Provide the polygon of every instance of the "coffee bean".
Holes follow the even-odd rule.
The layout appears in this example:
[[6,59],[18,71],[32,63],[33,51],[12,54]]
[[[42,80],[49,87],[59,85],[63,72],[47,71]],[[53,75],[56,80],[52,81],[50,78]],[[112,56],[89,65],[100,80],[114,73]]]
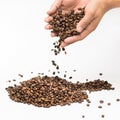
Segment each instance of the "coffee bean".
[[110,104],[112,103],[107,103],[108,106],[112,105]]
[[64,79],[66,76],[66,74],[64,74]]
[[104,74],[100,73],[98,74],[101,76]]
[[17,79],[13,79],[14,83],[16,80]]
[[102,118],[106,117],[104,116],[106,115],[101,115]]
[[6,81],[10,83],[12,81],[10,80]]
[[82,118],[85,118],[85,115],[82,115]]
[[102,100],[98,101],[102,104],[105,102]]
[[23,77],[23,75],[22,74],[18,74],[18,76]]
[[98,106],[98,108],[102,108],[102,106]]
[[115,100],[117,101],[118,103],[120,100],[119,98]]
[[69,79],[72,79],[72,76],[70,76]]
[[55,75],[55,72],[53,72],[53,75]]
[[89,105],[91,104],[86,104],[87,107],[91,106]]

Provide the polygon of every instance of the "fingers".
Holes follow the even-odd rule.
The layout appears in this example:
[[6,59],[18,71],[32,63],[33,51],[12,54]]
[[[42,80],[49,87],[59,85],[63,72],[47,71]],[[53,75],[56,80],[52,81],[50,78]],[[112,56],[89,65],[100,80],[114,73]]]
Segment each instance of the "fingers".
[[49,24],[48,23],[45,27],[46,30],[52,29],[52,26]]
[[94,18],[94,14],[91,12],[86,12],[85,16],[84,16],[80,22],[79,22],[77,26],[77,30],[78,32],[82,32],[91,22],[91,20],[92,22]]
[[55,1],[52,5],[50,9],[48,10],[47,14],[49,15],[53,15],[61,5],[62,4],[62,0],[55,0]]
[[49,15],[47,18],[46,17],[44,21],[48,23],[45,27],[45,29],[50,30],[48,29],[52,29],[52,27],[49,23],[52,19],[51,15],[50,17]]
[[55,37],[57,35],[55,33],[51,32],[51,37]]
[[94,20],[88,25],[86,29],[83,30],[80,34],[81,35],[78,35],[66,38],[64,41],[64,42],[61,43],[61,47],[65,47],[75,42],[82,40],[86,37],[93,31],[95,30],[99,22],[99,19],[95,20],[97,19]]
[[44,21],[48,23],[53,19],[51,16],[49,16],[45,18]]

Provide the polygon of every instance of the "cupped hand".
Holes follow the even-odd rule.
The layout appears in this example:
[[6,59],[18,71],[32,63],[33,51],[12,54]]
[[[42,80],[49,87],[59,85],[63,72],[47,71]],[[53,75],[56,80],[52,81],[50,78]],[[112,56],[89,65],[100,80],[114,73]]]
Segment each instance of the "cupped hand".
[[[63,11],[64,12],[68,12],[70,10],[75,9],[73,10],[77,11],[77,8],[81,7],[85,7],[85,15],[81,21],[77,24],[76,29],[76,30],[81,33],[78,35],[74,35],[76,36],[69,37],[64,40],[65,41],[61,43],[61,47],[64,47],[69,45],[75,42],[82,40],[86,37],[93,31],[95,30],[103,16],[109,9],[109,6],[107,1],[105,0],[55,0],[55,1],[52,5],[50,9],[49,11],[48,9],[47,15],[48,13],[48,17],[44,20],[48,23],[45,27],[47,29],[52,29],[52,27],[49,23],[49,22],[52,18],[52,14],[53,16],[61,6]],[[55,33],[51,33],[51,36],[55,36]]]

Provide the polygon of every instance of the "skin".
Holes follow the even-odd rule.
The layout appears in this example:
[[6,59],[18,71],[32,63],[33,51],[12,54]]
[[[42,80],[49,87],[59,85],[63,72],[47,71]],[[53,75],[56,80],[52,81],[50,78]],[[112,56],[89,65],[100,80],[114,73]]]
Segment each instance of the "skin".
[[[62,7],[63,11],[64,12],[68,12],[70,10],[75,9],[73,10],[77,11],[77,8],[81,7],[85,7],[85,15],[83,19],[77,24],[76,29],[80,34],[75,36],[69,37],[64,40],[65,41],[61,43],[61,47],[65,47],[75,42],[82,40],[86,37],[97,28],[98,25],[105,13],[111,9],[118,7],[120,7],[120,0],[55,0],[51,7],[47,12],[48,16],[49,17],[45,18],[45,22],[49,23],[49,22],[52,18],[52,14],[53,16],[56,12],[58,8]],[[48,24],[44,27],[49,30],[52,29],[52,26]],[[51,36],[54,37],[55,35],[55,33],[51,33]]]

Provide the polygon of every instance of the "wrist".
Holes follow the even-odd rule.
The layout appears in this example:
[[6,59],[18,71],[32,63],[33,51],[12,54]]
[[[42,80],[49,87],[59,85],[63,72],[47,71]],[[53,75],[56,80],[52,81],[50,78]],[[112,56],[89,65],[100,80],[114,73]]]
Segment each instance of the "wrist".
[[106,1],[108,6],[108,10],[115,8],[120,7],[120,0],[104,0]]

